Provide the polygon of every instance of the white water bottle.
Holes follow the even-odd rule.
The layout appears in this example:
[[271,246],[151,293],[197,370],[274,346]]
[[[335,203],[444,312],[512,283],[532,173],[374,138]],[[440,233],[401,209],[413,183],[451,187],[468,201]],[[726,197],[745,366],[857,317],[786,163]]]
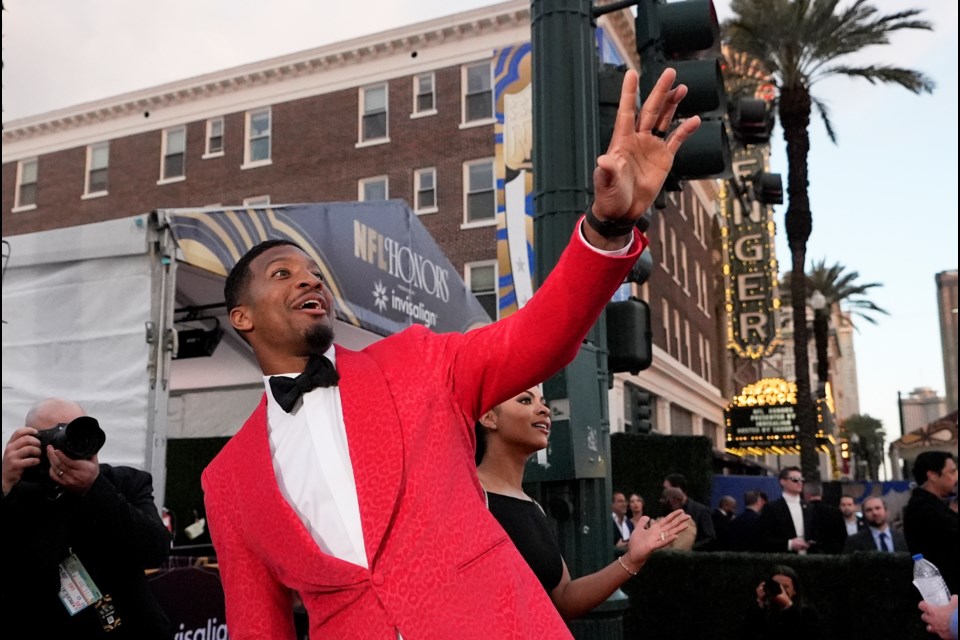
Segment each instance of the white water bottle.
[[950,593],[939,571],[936,566],[924,558],[922,554],[917,554],[912,557],[914,562],[913,577],[913,583],[920,592],[924,600],[933,605],[945,605],[949,603]]

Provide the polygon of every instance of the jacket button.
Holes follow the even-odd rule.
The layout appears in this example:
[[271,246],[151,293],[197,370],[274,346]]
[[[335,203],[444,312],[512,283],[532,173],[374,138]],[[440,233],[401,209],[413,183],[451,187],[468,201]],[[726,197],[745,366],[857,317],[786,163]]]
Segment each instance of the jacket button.
[[378,571],[373,573],[372,578],[372,583],[376,586],[381,586],[384,582],[384,575]]

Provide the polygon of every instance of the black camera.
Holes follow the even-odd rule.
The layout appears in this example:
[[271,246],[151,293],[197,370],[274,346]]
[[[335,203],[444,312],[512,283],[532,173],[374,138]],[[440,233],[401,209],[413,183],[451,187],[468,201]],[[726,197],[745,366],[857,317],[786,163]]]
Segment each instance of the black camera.
[[105,435],[97,420],[88,416],[81,416],[66,424],[62,423],[50,428],[38,431],[35,435],[40,441],[41,454],[40,459],[40,464],[24,469],[23,480],[34,482],[40,482],[49,478],[50,461],[46,454],[46,445],[51,445],[72,459],[78,460],[92,458],[101,449],[105,442]]
[[763,586],[765,595],[768,600],[771,600],[782,593],[784,587],[772,576],[765,581]]

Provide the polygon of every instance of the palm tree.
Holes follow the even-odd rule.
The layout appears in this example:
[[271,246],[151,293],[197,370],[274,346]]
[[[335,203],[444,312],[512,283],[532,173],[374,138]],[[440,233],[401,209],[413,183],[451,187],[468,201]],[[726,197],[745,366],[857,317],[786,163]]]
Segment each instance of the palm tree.
[[[930,22],[915,18],[923,12],[913,9],[884,15],[865,0],[857,0],[841,10],[839,0],[732,0],[731,7],[735,17],[724,24],[725,35],[731,47],[761,61],[773,78],[778,94],[775,104],[784,133],[788,162],[788,207],[784,218],[793,272],[805,273],[806,245],[812,226],[808,189],[807,161],[810,145],[808,129],[812,108],[817,107],[831,141],[837,142],[825,103],[811,94],[812,85],[825,78],[840,75],[864,79],[871,83],[895,83],[915,93],[932,92],[934,83],[918,71],[887,65],[850,66],[840,62],[844,57],[874,45],[887,45],[893,32],[905,29],[933,30]],[[819,461],[816,452],[816,410],[810,391],[805,314],[806,291],[804,278],[795,278],[791,283],[792,308],[798,404],[796,408],[803,474],[809,479],[819,479]]]
[[[840,304],[853,315],[876,324],[873,314],[887,314],[889,313],[865,297],[870,289],[882,286],[881,282],[857,283],[860,276],[857,271],[844,272],[846,268],[839,262],[827,267],[826,259],[813,262],[810,272],[806,274],[804,289],[809,292],[820,292],[824,299],[823,308],[814,308],[814,336],[817,358],[818,397],[822,397],[822,392],[829,375],[828,341],[831,310],[835,304]],[[792,272],[787,272],[783,279],[785,293],[782,298],[783,304],[792,306]]]

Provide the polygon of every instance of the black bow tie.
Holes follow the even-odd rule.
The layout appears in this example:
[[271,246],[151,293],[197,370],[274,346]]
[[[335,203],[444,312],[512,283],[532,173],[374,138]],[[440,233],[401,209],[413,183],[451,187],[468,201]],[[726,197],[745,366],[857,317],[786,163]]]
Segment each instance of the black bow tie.
[[294,378],[283,376],[274,376],[269,379],[271,390],[276,401],[285,412],[290,413],[304,394],[319,387],[327,387],[336,386],[339,380],[339,376],[332,362],[326,357],[322,355],[312,355],[303,373]]

